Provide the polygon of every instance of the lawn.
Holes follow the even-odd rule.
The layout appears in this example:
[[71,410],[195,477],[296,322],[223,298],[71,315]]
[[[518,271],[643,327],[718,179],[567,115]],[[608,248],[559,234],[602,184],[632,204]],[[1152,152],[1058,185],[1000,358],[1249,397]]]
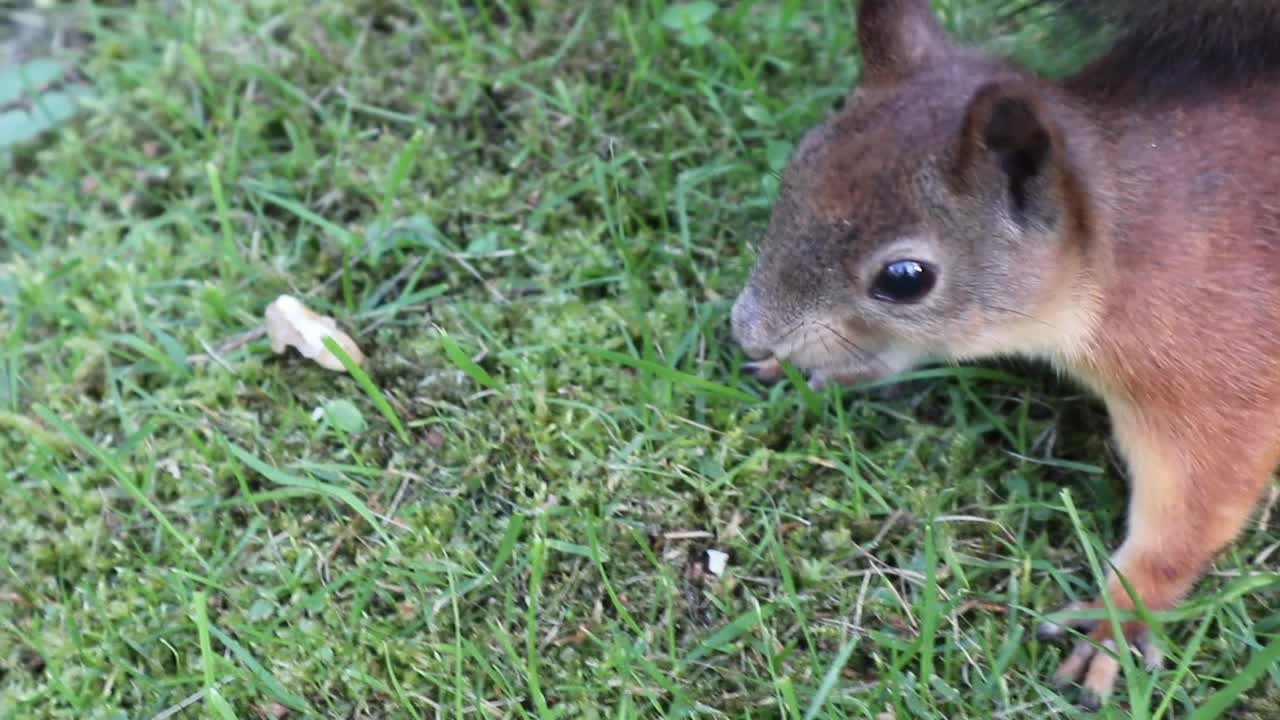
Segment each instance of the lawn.
[[[1037,718],[1086,717],[1047,681],[1066,648],[1034,639],[1040,618],[1098,587],[1097,565],[1122,538],[1125,487],[1099,405],[1038,366],[1007,362],[929,369],[888,386],[805,393],[789,382],[766,388],[746,378],[728,331],[728,307],[749,269],[790,144],[841,100],[859,73],[850,0],[762,0],[670,6],[661,0],[574,3],[549,0],[210,0],[70,5],[69,35],[1,57],[0,92],[21,64],[59,44],[80,70],[0,104],[7,113],[83,86],[82,111],[38,135],[0,148],[0,718]],[[1280,718],[1280,664],[1259,664],[1280,631],[1280,526],[1261,513],[1164,630],[1165,669],[1129,676],[1100,717],[1181,717],[1225,699],[1234,718]],[[274,354],[262,332],[265,306],[284,293],[337,320],[368,357],[359,375],[325,369],[294,352]],[[1042,18],[995,22],[980,0],[936,2],[953,31],[1053,71],[1079,59],[1054,47]]]

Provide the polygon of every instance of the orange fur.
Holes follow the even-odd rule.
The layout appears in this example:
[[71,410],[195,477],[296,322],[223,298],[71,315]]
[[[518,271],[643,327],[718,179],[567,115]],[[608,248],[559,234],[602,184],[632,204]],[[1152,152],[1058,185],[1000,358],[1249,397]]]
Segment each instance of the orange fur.
[[[821,381],[842,382],[895,372],[926,354],[960,360],[1003,354],[1043,356],[1098,393],[1107,405],[1132,486],[1127,538],[1112,560],[1147,608],[1175,608],[1222,549],[1237,537],[1280,463],[1280,132],[1280,64],[1269,47],[1238,67],[1249,76],[1230,77],[1226,44],[1198,46],[1215,65],[1183,92],[1157,81],[1152,71],[1124,76],[1143,46],[1173,58],[1166,44],[1129,42],[1062,84],[951,44],[922,0],[862,0],[858,36],[867,56],[864,78],[843,109],[804,137],[791,160],[758,265],[734,308],[734,335],[766,373],[776,373],[778,360],[789,359]],[[922,300],[889,305],[868,297],[886,261],[903,256],[939,267],[938,287]],[[1064,660],[1056,679],[1067,683],[1082,676],[1089,703],[1110,694],[1117,667],[1113,659],[1082,644]],[[1280,30],[1275,10],[1251,0],[1254,22]],[[1121,610],[1134,605],[1114,576],[1104,590]],[[1127,639],[1144,646],[1146,629],[1134,620],[1122,628]],[[1164,0],[1170,8],[1205,13],[1184,0]],[[1094,641],[1110,640],[1106,624],[1091,629]],[[1141,11],[1167,25],[1177,15]],[[1250,26],[1246,40],[1267,35]],[[1194,62],[1174,69],[1190,77]]]

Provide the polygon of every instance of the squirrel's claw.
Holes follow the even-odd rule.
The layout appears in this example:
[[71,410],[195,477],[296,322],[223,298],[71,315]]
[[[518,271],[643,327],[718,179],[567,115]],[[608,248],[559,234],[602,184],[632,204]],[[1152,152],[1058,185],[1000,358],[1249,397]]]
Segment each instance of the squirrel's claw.
[[776,358],[771,357],[762,360],[750,362],[743,365],[743,370],[748,374],[763,383],[767,384],[771,384],[781,379],[784,375],[780,363]]
[[[1097,621],[1082,619],[1060,621],[1044,620],[1037,628],[1036,635],[1038,639],[1045,642],[1058,640],[1067,634],[1068,630],[1074,630],[1084,633],[1089,632],[1097,625]],[[1086,603],[1077,601],[1067,604],[1057,612],[1073,612],[1085,609],[1090,606]]]
[[[1086,621],[1071,621],[1064,625],[1047,621],[1038,628],[1037,635],[1045,641],[1065,636],[1068,627],[1088,632],[1088,639],[1077,642],[1052,676],[1052,685],[1061,690],[1077,682],[1081,685],[1078,701],[1083,708],[1096,712],[1111,695],[1121,667],[1116,655],[1116,646],[1111,626],[1108,622]],[[1163,660],[1162,654],[1152,641],[1146,625],[1139,622],[1125,622],[1123,626],[1123,634],[1129,649],[1143,658],[1148,672],[1158,668]],[[1089,605],[1084,603],[1073,603],[1065,609],[1079,609]]]
[[[829,385],[850,385],[870,377],[866,372],[858,371],[843,372],[839,370],[814,369],[808,372],[807,386],[817,393]],[[746,374],[765,384],[772,384],[780,380],[785,376],[780,363],[776,358],[772,357],[766,359],[745,363],[742,367]]]
[[870,373],[863,371],[852,371],[842,372],[838,370],[815,370],[810,375],[808,382],[810,389],[814,391],[820,391],[828,385],[842,386],[850,386],[872,377]]

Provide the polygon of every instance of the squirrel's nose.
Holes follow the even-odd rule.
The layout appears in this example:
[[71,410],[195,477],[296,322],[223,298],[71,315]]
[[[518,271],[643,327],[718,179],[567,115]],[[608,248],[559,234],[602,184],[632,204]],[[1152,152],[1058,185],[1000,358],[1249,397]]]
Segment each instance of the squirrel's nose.
[[771,357],[772,351],[764,337],[761,314],[754,289],[749,284],[739,295],[734,304],[731,313],[731,329],[734,340],[742,349],[745,355],[755,361]]

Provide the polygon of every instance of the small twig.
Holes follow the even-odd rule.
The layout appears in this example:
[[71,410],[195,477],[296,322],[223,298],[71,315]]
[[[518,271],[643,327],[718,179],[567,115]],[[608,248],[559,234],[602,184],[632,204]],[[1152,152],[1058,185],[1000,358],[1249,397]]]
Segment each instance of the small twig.
[[[251,330],[238,334],[223,342],[216,350],[216,354],[224,355],[266,336],[266,326],[264,324]],[[213,355],[209,352],[190,355],[186,358],[188,363],[204,362],[212,359]],[[201,341],[206,348],[205,342]]]
[[198,340],[206,352],[207,357],[211,359],[226,370],[234,374],[234,370],[225,359],[202,338]]
[[394,517],[405,496],[410,480],[409,476],[404,476],[400,485],[388,509],[387,514],[390,517]]
[[1254,562],[1259,565],[1265,565],[1266,561],[1278,550],[1280,550],[1280,543],[1276,543],[1266,548],[1258,554]]
[[1262,512],[1259,517],[1258,526],[1258,531],[1264,531],[1268,528],[1272,514],[1275,508],[1280,501],[1280,485],[1273,484],[1269,493]]
[[971,600],[963,603],[954,610],[952,614],[953,618],[961,616],[974,609],[978,609],[999,614],[1007,614],[1008,610],[1007,606],[992,602],[976,600]]
[[[175,705],[162,711],[158,714],[154,716],[152,720],[165,720],[176,715],[188,707],[198,702],[203,699],[208,689],[201,689],[187,697]],[[216,682],[211,689],[217,689],[231,681],[228,677]]]
[[871,551],[877,548],[883,540],[894,527],[903,521],[911,521],[913,517],[910,512],[899,510],[890,514],[890,515],[869,543],[864,546],[859,546],[858,550],[871,558]]
[[662,538],[669,540],[709,539],[715,537],[712,533],[704,531],[672,531],[663,533]]
[[501,304],[508,304],[509,300],[478,272],[470,262],[459,253],[448,253],[449,258],[458,264],[478,281],[479,281],[495,300]]
[[862,625],[862,619],[866,597],[869,589],[870,581],[870,576],[864,576],[855,605],[853,624],[856,628],[861,629]]

